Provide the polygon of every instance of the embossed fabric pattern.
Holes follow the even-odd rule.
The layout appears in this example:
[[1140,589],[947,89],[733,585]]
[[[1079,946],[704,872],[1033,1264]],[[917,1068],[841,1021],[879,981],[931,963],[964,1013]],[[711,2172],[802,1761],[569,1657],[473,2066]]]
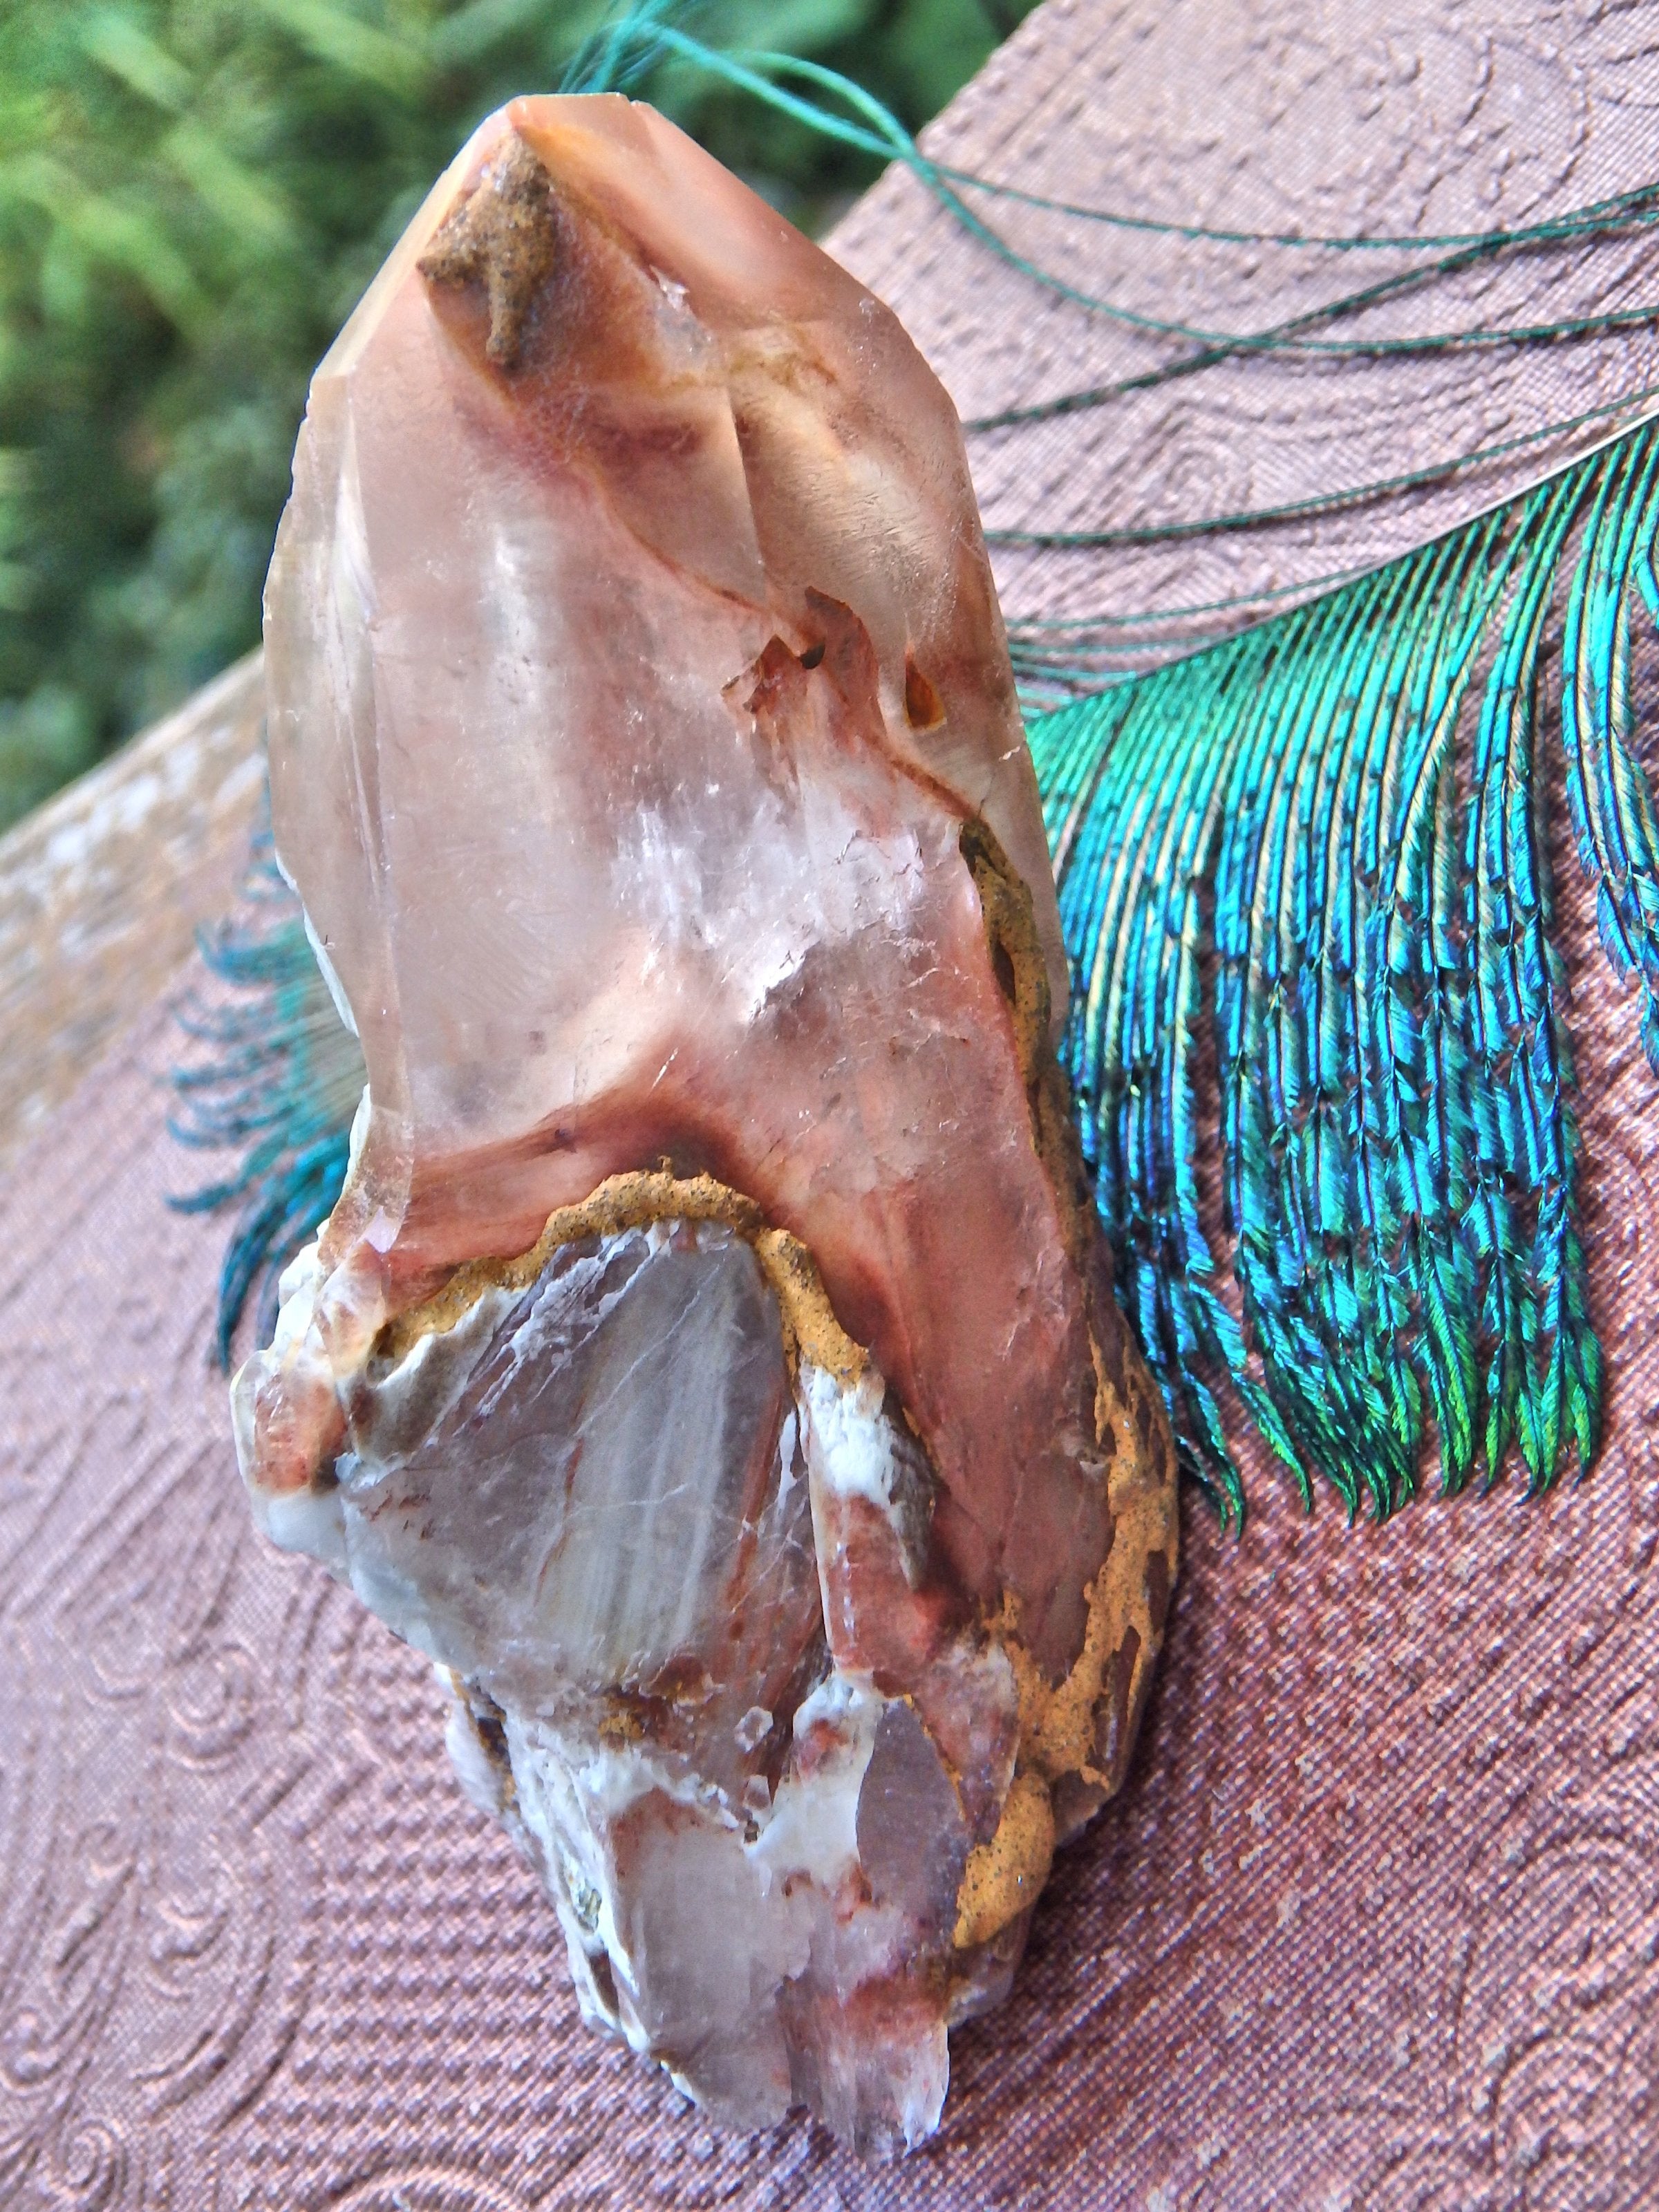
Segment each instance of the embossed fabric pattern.
[[[966,2208],[1537,2208],[1620,2212],[1659,2194],[1659,1093],[1571,860],[1559,793],[1550,799],[1583,1132],[1583,1214],[1608,1376],[1607,1444],[1590,1478],[1541,1498],[1421,1499],[1383,1531],[1302,1510],[1290,1484],[1258,1459],[1245,1468],[1252,1515],[1236,1540],[1190,1493],[1167,1652],[1127,1787],[1056,1867],[1013,1997],[952,2038],[952,2091],[939,2136],[899,2166],[868,2169],[800,2122],[752,2139],[714,2134],[657,2073],[580,2026],[557,1927],[530,1873],[452,1780],[431,1672],[308,1562],[270,1553],[249,1528],[210,1344],[218,1232],[164,1203],[193,1176],[165,1133],[171,994],[137,988],[94,1067],[37,1119],[0,1183],[0,2205],[23,2212],[966,2212]],[[1501,34],[1444,9],[1346,9],[1073,5],[1050,0],[939,128],[950,157],[1076,182],[1127,113],[1115,197],[1231,220],[1224,180],[1262,173],[1319,228],[1461,222],[1454,188],[1422,180],[1434,147],[1488,221],[1638,183],[1654,167],[1659,11],[1508,9]],[[933,214],[912,179],[891,178],[852,216],[838,248],[903,314],[968,413],[1063,382],[1082,336]],[[1233,501],[1171,401],[1166,445],[1110,424],[1079,437],[1076,500]],[[1023,554],[1001,577],[1012,611],[1119,591],[1204,597],[1208,550],[1186,576]],[[1492,484],[1346,519],[1320,568],[1401,550],[1492,495]],[[1567,414],[1571,361],[1551,349],[1533,399],[1463,370],[1471,407]],[[1279,421],[1292,470],[1291,398],[1268,373],[1212,425],[1220,443]],[[1017,483],[987,463],[988,520],[1053,493],[1043,469]],[[1252,98],[1218,113],[1204,40],[1211,27]],[[1422,393],[1406,375],[1382,392],[1398,440],[1417,436]],[[204,830],[228,885],[242,825],[209,808]],[[1634,389],[1642,363],[1611,354],[1595,375]],[[1147,106],[1149,52],[1177,89]],[[1349,170],[1312,145],[1316,117]]]
[[[977,492],[1009,617],[1110,613],[1139,643],[1144,664],[1414,546],[1549,473],[1647,407],[1659,377],[1659,331],[1627,315],[1655,297],[1659,238],[1652,228],[1447,268],[1328,323],[1301,320],[1361,290],[1388,287],[1423,258],[1392,249],[1337,253],[1285,243],[1234,245],[1103,224],[995,198],[975,203],[1012,247],[1070,288],[1044,291],[988,257],[908,173],[890,173],[837,231],[834,247],[866,284],[897,306],[965,418]],[[1058,200],[1226,230],[1330,238],[1450,237],[1541,223],[1634,189],[1652,176],[1658,77],[1653,9],[1510,0],[1474,11],[1443,0],[1048,0],[926,137],[934,158]],[[1076,295],[1207,334],[1296,328],[1300,343],[1376,342],[1376,354],[1240,353],[1167,383],[1143,381],[1180,346],[1081,302]],[[1595,317],[1611,309],[1627,320],[1569,343],[1399,354],[1390,340]],[[1108,403],[1042,422],[979,431],[975,423],[1066,394],[1103,391]],[[1073,550],[998,542],[1036,523],[1047,531],[1116,532],[1116,543]],[[1384,480],[1399,487],[1390,496],[1297,509]]]

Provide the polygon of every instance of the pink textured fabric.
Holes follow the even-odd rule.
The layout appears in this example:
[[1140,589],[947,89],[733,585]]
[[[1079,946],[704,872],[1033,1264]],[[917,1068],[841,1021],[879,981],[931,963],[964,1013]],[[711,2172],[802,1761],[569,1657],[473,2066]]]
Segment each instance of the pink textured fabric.
[[[890,172],[830,241],[857,275],[899,311],[968,422],[970,461],[1008,617],[1159,614],[1134,659],[1146,663],[1413,546],[1540,478],[1659,403],[1659,328],[1650,318],[1566,344],[1351,356],[1239,353],[1195,374],[1149,387],[1133,381],[1190,347],[1123,318],[1154,318],[1209,333],[1278,329],[1422,262],[1395,250],[1328,252],[1285,244],[1233,246],[1105,224],[970,193],[975,212],[1093,307],[999,263],[906,171]],[[1534,225],[1644,185],[1659,169],[1659,20],[1650,4],[1559,6],[1533,0],[1048,0],[926,137],[934,158],[1063,202],[1215,229],[1342,238],[1444,237]],[[1297,335],[1304,344],[1486,331],[1646,308],[1659,294],[1659,234],[1651,228],[1464,264]],[[1086,532],[1182,524],[1191,534],[1092,550],[995,546],[996,532],[1032,526]],[[1121,386],[1109,404],[1038,424],[978,432],[973,421],[1060,394]],[[1223,532],[1191,526],[1322,500],[1401,478],[1398,491]],[[1448,461],[1480,452],[1480,466],[1446,473]]]
[[[804,2124],[752,2140],[714,2136],[659,2075],[580,2027],[553,1918],[501,1837],[467,1806],[447,1771],[429,1672],[315,1569],[266,1551],[249,1530],[207,1346],[220,1232],[164,1206],[192,1171],[164,1134],[167,1012],[141,1005],[100,1065],[40,1127],[0,1182],[0,2205],[23,2212],[555,2212],[1016,2208],[1627,2208],[1659,2193],[1659,1092],[1562,853],[1595,1308],[1610,1361],[1608,1443],[1591,1480],[1545,1498],[1419,1504],[1387,1530],[1346,1529],[1328,1501],[1310,1521],[1268,1468],[1251,1467],[1252,1520],[1236,1543],[1191,1497],[1166,1660],[1127,1790],[1060,1863],[1010,2004],[953,2039],[954,2082],[941,2136],[899,2168],[868,2171]],[[896,179],[854,217],[843,241],[953,376],[977,375],[975,345],[1042,374],[1025,293],[959,256]],[[947,127],[984,162],[1111,109],[1113,76],[1089,61],[1134,13],[1056,3],[1024,31]],[[1652,9],[1580,16],[1552,67],[1589,83],[1577,42],[1625,41],[1629,115],[1651,72]],[[1383,86],[1419,82],[1367,15]],[[1622,141],[1626,185],[1644,175],[1640,131]],[[1188,35],[1204,9],[1163,9]],[[1009,598],[1053,574],[1017,570]]]

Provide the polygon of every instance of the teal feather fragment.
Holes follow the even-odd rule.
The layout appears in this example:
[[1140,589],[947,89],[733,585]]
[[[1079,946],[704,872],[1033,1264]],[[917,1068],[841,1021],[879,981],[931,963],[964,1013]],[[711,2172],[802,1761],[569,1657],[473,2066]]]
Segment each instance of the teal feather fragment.
[[1564,720],[1569,797],[1581,862],[1597,888],[1597,913],[1603,945],[1620,975],[1637,980],[1642,993],[1644,1039],[1650,1059],[1659,1066],[1659,835],[1649,776],[1635,756],[1630,629],[1632,593],[1654,606],[1653,540],[1659,508],[1659,447],[1645,437],[1627,441],[1602,466],[1568,605],[1565,639]]
[[233,1212],[234,1226],[221,1267],[215,1347],[222,1365],[228,1365],[235,1328],[250,1297],[257,1295],[262,1340],[274,1326],[277,1279],[287,1261],[333,1209],[348,1164],[349,1126],[365,1079],[357,1039],[342,1024],[307,939],[299,902],[276,869],[269,825],[260,824],[235,915],[200,940],[200,954],[213,983],[195,992],[179,1016],[193,1050],[173,1077],[177,1105],[169,1124],[175,1139],[193,1150],[240,1150],[241,1159],[228,1176],[173,1203],[180,1212]]

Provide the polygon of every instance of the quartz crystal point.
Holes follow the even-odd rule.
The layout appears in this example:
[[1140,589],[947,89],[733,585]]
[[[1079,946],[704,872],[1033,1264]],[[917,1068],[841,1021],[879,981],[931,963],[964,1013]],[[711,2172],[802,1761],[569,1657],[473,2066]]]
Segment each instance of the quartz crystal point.
[[277,1544],[313,1552],[440,1669],[462,1781],[509,1829],[557,1908],[584,2012],[656,2059],[714,2116],[756,2127],[804,2104],[868,2151],[913,2144],[939,2122],[951,2025],[1006,1991],[1053,1850],[1120,1783],[1176,1567],[1172,1453],[1164,1419],[1112,1302],[1051,1038],[1066,981],[1038,802],[955,414],[890,311],[651,109],[606,96],[524,99],[488,120],[440,183],[315,376],[267,594],[270,765],[276,842],[369,1076],[341,1202],[285,1279],[276,1335],[233,1385],[239,1453],[259,1522]]

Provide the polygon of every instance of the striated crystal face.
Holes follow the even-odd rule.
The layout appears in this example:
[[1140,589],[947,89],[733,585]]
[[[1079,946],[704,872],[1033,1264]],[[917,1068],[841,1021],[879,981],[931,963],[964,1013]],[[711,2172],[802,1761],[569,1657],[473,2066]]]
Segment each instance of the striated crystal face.
[[808,1506],[779,1315],[748,1247],[718,1224],[675,1233],[658,1224],[599,1243],[588,1238],[559,1247],[528,1290],[485,1291],[453,1328],[422,1335],[403,1357],[371,1363],[349,1451],[336,1459],[329,1504],[339,1524],[339,1559],[366,1598],[433,1656],[477,1680],[499,1705],[554,1705],[568,1686],[597,1693],[611,1685],[732,1681],[740,1668],[747,1702],[722,1715],[727,1731],[782,1687],[822,1638]]
[[949,2025],[1005,1989],[1053,1848],[1120,1780],[1175,1571],[1172,1457],[1162,1416],[1112,1303],[1050,1038],[1065,981],[1040,814],[955,416],[890,312],[651,110],[611,97],[521,100],[484,125],[435,191],[316,375],[267,595],[270,750],[276,835],[370,1078],[340,1206],[287,1279],[276,1338],[234,1385],[240,1456],[263,1526],[321,1558],[443,1671],[462,1778],[510,1827],[560,1910],[582,2002],[726,2119],[757,2125],[804,2103],[871,2149],[915,2142],[939,2117]]

